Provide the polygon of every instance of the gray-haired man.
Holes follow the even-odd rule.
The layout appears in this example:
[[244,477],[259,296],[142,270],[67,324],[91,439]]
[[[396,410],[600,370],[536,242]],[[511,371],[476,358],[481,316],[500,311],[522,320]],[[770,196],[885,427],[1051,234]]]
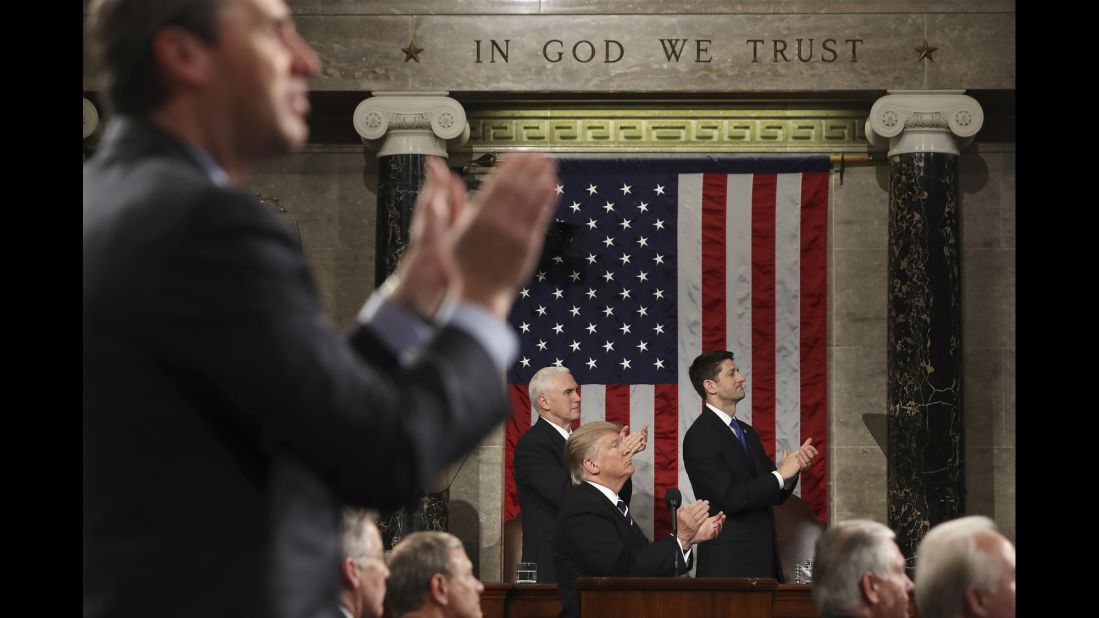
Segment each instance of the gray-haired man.
[[918,607],[922,618],[963,618],[968,617],[1015,618],[1015,548],[997,529],[992,520],[982,516],[969,516],[942,523],[931,530],[922,540],[917,550],[916,593]]
[[813,569],[813,598],[823,618],[865,617],[870,618],[907,618],[908,596],[914,587],[905,570],[905,560],[895,542],[895,533],[887,527],[877,522],[866,520],[851,520],[838,523],[825,531],[817,541]]
[[444,532],[418,532],[410,535],[396,545],[390,559],[391,574],[387,594],[387,601],[395,618],[481,618],[480,594],[485,588],[473,573],[472,565],[459,538]]

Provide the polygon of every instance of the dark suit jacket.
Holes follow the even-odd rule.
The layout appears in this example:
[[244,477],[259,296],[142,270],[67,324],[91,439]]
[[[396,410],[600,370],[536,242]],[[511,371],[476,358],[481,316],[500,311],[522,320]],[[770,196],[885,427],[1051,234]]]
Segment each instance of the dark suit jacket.
[[[556,577],[553,558],[553,537],[561,501],[571,485],[564,457],[565,439],[546,419],[539,417],[537,422],[516,442],[513,470],[522,517],[523,538],[522,551],[522,562],[537,562],[537,582],[542,583],[556,583]],[[619,495],[629,505],[632,492],[632,479],[627,481]]]
[[344,337],[334,331],[317,299],[309,268],[280,218],[246,194],[217,187],[176,139],[143,122],[115,122],[83,174],[83,616],[295,616],[338,616],[338,503],[390,508],[408,502],[434,474],[478,441],[509,414],[500,374],[485,350],[470,335],[444,327],[409,368],[400,369],[364,328]]
[[798,477],[789,480],[781,490],[774,474],[775,465],[765,452],[757,434],[748,424],[737,421],[745,436],[750,452],[746,452],[734,433],[711,409],[706,407],[684,435],[683,448],[684,464],[696,498],[709,500],[711,515],[723,510],[727,518],[719,536],[700,547],[696,575],[700,577],[773,577],[783,582],[775,535],[773,505],[784,502],[796,486]]
[[579,608],[575,585],[575,578],[589,576],[621,577],[626,576],[674,576],[690,568],[690,563],[684,565],[675,537],[668,535],[650,543],[635,521],[631,527],[620,511],[597,489],[585,481],[569,490],[563,502],[555,533],[554,555],[559,589],[563,607],[561,617],[579,617]]

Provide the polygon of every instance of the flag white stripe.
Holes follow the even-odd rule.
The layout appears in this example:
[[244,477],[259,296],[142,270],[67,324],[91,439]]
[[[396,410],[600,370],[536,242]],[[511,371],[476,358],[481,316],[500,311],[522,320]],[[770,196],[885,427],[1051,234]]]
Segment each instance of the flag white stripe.
[[682,443],[683,437],[700,412],[701,402],[690,381],[688,370],[691,362],[701,351],[701,236],[703,178],[701,174],[689,174],[679,176],[678,188],[679,202],[677,216],[677,277],[678,387],[678,472],[679,486],[685,502],[693,502],[694,496],[683,462]]
[[727,324],[726,330],[727,348],[735,354],[737,368],[745,378],[745,398],[737,406],[736,417],[750,424],[752,420],[752,391],[751,387],[752,365],[752,309],[751,305],[752,277],[751,261],[752,201],[753,175],[749,174],[728,175],[726,207],[726,288]]
[[776,462],[780,460],[783,450],[792,451],[799,447],[801,402],[800,341],[800,277],[801,255],[801,174],[778,174],[776,183],[775,302],[775,370],[776,374],[775,409]]
[[604,384],[585,384],[581,386],[581,423],[582,425],[592,421],[600,421],[605,420],[605,409],[606,389]]
[[654,521],[654,468],[653,464],[655,445],[653,437],[655,390],[653,385],[630,385],[630,431],[640,431],[642,427],[648,426],[648,443],[645,450],[632,456],[635,470],[633,477],[633,490],[630,507],[630,511],[634,519],[649,538],[653,539]]

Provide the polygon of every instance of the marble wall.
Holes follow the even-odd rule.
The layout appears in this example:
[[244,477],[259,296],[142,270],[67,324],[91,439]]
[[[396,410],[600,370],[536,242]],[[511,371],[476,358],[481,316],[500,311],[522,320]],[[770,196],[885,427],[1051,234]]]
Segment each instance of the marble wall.
[[963,368],[965,425],[967,513],[991,516],[1010,539],[1015,540],[1015,389],[1015,294],[1015,150],[963,156],[958,170],[962,192],[962,263],[964,364]]
[[374,287],[374,259],[377,176],[377,165],[372,154],[367,167],[361,148],[343,148],[321,147],[280,158],[251,176],[243,189],[277,197],[287,216],[297,227],[301,237],[303,251],[309,258],[320,297],[335,324],[342,328],[351,325],[362,304]]
[[502,581],[503,553],[503,489],[504,467],[504,428],[502,426],[483,441],[476,451],[472,453],[458,474],[451,488],[450,501],[450,531],[463,540],[467,551],[475,565],[475,571],[483,581],[494,582]]

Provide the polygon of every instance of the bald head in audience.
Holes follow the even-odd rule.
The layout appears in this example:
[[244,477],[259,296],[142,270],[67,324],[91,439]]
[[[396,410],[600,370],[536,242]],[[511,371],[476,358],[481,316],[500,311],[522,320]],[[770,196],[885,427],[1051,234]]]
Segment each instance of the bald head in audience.
[[857,617],[878,618],[907,618],[908,595],[914,586],[905,571],[905,560],[895,542],[895,534],[887,527],[877,522],[866,520],[849,520],[836,524],[824,532],[818,540],[814,559],[812,596],[823,618]]
[[917,551],[916,588],[917,604],[922,618],[966,618],[970,617],[1011,618],[1015,617],[1015,548],[997,529],[992,520],[982,516],[971,516],[948,521],[933,528],[922,540]]

